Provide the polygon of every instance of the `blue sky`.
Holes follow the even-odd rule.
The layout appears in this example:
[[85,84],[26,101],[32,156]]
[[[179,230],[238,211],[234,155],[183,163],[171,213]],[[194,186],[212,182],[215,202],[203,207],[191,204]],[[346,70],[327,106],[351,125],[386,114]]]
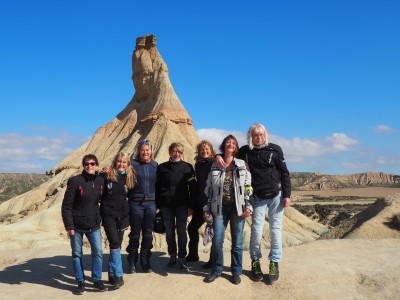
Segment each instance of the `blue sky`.
[[157,47],[169,69],[169,75],[175,91],[190,115],[201,138],[211,139],[216,145],[229,133],[236,134],[242,145],[247,128],[254,122],[261,122],[268,128],[272,141],[283,147],[290,172],[320,172],[326,174],[346,174],[373,171],[400,174],[400,1],[394,1],[124,1],[0,1],[0,97],[1,107],[0,130],[0,172],[28,172],[41,173],[52,168],[62,159],[87,140],[99,127],[113,119],[131,99],[135,92],[131,79],[131,57],[136,37],[148,34],[157,34]]

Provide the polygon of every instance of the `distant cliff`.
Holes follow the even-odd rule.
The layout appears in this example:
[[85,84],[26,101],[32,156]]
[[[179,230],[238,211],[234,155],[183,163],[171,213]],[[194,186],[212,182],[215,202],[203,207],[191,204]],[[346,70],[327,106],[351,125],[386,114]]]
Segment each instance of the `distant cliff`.
[[13,173],[0,173],[0,203],[12,198],[16,196],[24,193],[34,188],[47,181],[48,179],[47,175],[37,174]]
[[375,186],[393,186],[400,185],[400,175],[388,174],[380,172],[372,172],[360,173],[345,175],[325,175],[318,173],[295,172],[290,174],[291,178],[292,186],[294,190],[324,190],[348,188]]

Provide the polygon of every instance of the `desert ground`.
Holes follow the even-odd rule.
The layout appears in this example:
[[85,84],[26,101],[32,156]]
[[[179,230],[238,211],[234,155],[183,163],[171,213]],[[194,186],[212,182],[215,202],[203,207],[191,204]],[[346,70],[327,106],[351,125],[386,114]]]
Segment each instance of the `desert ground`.
[[[71,294],[75,286],[71,264],[69,245],[38,249],[16,251],[3,251],[1,260],[2,264],[0,274],[0,299],[72,299],[79,297],[87,299],[210,299],[214,297],[220,299],[263,299],[271,297],[275,299],[400,299],[400,263],[398,249],[400,249],[400,239],[367,240],[359,239],[343,239],[341,240],[322,240],[298,246],[284,248],[279,281],[271,286],[263,282],[253,282],[250,278],[250,260],[248,252],[244,253],[244,269],[241,285],[235,286],[230,281],[229,254],[226,253],[224,276],[209,284],[202,282],[207,273],[201,267],[202,262],[190,263],[191,270],[188,274],[175,271],[167,271],[164,266],[169,258],[162,252],[155,252],[153,262],[153,274],[138,273],[124,276],[125,285],[118,290],[101,293],[91,289],[90,272],[86,272],[88,279],[87,290],[81,297]],[[90,271],[90,252],[85,248],[85,260]],[[265,249],[262,267],[267,271],[267,249]],[[208,254],[202,253],[200,258],[204,261],[208,258]],[[104,267],[102,276],[106,279],[107,273]],[[103,260],[107,261],[108,255],[105,255]]]
[[[101,293],[93,291],[90,276],[90,250],[85,248],[84,260],[86,265],[87,291],[81,296],[76,296],[72,292],[76,285],[73,275],[69,244],[40,248],[0,251],[0,299],[72,299],[78,297],[85,299],[201,299],[263,299],[267,298],[284,299],[400,299],[400,261],[399,257],[400,241],[399,234],[394,232],[394,238],[361,238],[359,233],[350,238],[343,239],[319,240],[283,249],[283,259],[280,265],[280,280],[272,286],[262,282],[253,282],[250,277],[250,259],[248,251],[244,251],[242,283],[237,286],[230,282],[230,252],[225,252],[225,269],[222,277],[209,284],[202,282],[208,271],[201,268],[202,263],[208,259],[208,253],[200,253],[201,261],[189,264],[192,269],[187,273],[182,273],[177,270],[168,270],[164,267],[168,260],[166,253],[162,250],[155,251],[152,258],[153,274],[140,273],[124,275],[125,285],[118,290]],[[356,191],[358,195],[384,197],[387,189],[367,189],[340,191],[341,194],[351,195]],[[384,218],[379,213],[366,223],[366,229],[361,225],[357,228],[357,232],[370,231],[371,223],[378,231]],[[391,202],[390,210],[385,212],[385,217],[393,212],[400,213],[400,193],[389,197]],[[264,273],[268,272],[268,249],[263,249],[262,266]],[[107,271],[108,250],[104,248],[103,279],[107,279]],[[123,262],[126,270],[126,254],[124,253]],[[330,195],[336,195],[336,191],[331,191]],[[390,192],[396,191],[390,188]]]

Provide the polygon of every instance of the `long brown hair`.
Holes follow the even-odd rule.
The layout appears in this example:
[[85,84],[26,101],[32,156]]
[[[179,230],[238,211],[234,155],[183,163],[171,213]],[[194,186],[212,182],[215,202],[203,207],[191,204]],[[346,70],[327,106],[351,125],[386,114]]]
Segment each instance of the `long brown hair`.
[[129,157],[122,152],[119,152],[114,158],[112,165],[111,171],[107,174],[107,179],[114,182],[118,180],[117,176],[118,176],[117,172],[115,168],[117,160],[121,159],[122,160],[127,162],[126,175],[126,185],[129,189],[133,189],[137,183],[136,174],[131,164]]

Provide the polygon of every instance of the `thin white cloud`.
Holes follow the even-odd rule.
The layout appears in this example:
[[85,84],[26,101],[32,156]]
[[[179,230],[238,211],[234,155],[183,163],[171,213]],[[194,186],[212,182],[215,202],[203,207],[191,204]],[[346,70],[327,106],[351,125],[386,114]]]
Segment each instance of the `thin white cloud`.
[[326,141],[331,144],[333,152],[338,152],[349,151],[351,150],[351,146],[357,145],[359,142],[347,136],[346,134],[342,133],[334,133],[330,136],[326,137]]
[[0,172],[28,172],[26,173],[33,172],[33,173],[44,172],[51,168],[62,159],[68,155],[84,141],[83,136],[75,136],[63,132],[59,132],[57,137],[52,137],[36,135],[32,136],[15,133],[0,134]]
[[390,127],[386,125],[379,125],[375,127],[374,130],[377,133],[393,133],[397,131],[397,130]]
[[363,170],[367,169],[371,167],[371,165],[367,163],[363,163],[349,162],[345,162],[341,164],[344,168],[351,169],[363,169]]
[[393,165],[400,164],[400,156],[392,157],[385,157],[381,156],[377,158],[376,163],[380,165],[386,165],[390,164]]

